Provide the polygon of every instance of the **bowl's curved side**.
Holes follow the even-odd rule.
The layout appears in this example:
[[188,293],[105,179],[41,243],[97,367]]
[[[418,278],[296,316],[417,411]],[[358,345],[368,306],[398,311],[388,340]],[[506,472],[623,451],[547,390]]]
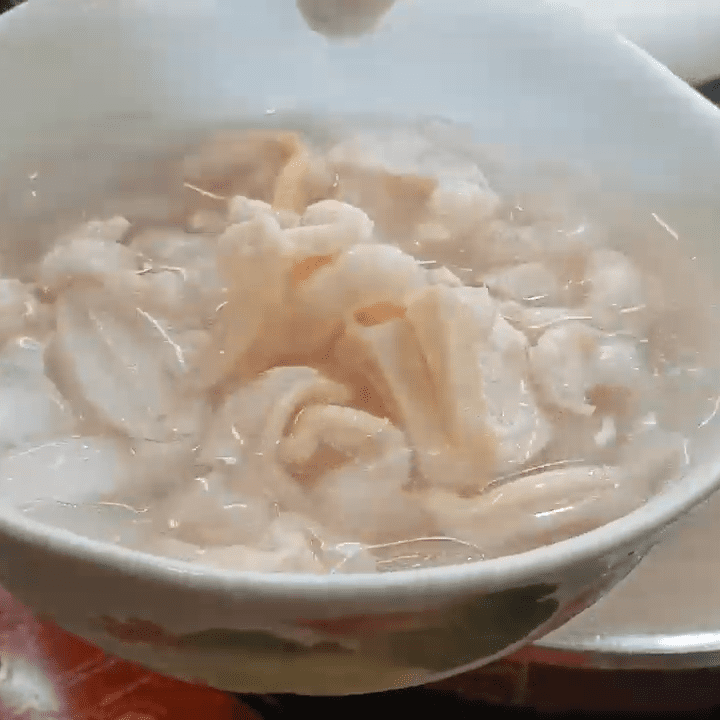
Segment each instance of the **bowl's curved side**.
[[[41,616],[112,654],[175,677],[236,692],[332,695],[383,691],[425,683],[482,666],[509,653],[555,629],[588,606],[628,574],[650,547],[654,539],[646,537],[641,543],[606,556],[568,566],[551,577],[538,573],[498,591],[477,585],[444,600],[423,598],[419,587],[416,603],[378,602],[378,598],[359,598],[352,608],[334,605],[331,597],[323,608],[302,609],[302,601],[292,598],[279,605],[258,607],[257,597],[238,598],[223,614],[233,619],[226,627],[220,614],[211,608],[218,598],[200,590],[181,586],[162,588],[148,578],[97,577],[97,567],[79,564],[75,558],[61,558],[0,539],[0,557],[14,557],[16,568],[0,561],[0,583]],[[168,629],[178,605],[190,608],[207,623],[202,631],[178,634]],[[38,583],[29,582],[18,573],[18,568],[32,566]],[[106,586],[106,598],[98,597],[98,583]],[[140,609],[132,599],[139,597],[147,599]],[[71,588],[60,579],[73,577]]]

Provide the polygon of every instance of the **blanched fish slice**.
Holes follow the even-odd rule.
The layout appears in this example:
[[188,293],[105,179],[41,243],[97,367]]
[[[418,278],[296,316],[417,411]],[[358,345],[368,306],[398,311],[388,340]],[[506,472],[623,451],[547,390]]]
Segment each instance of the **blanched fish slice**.
[[606,332],[614,332],[625,329],[644,335],[648,319],[647,301],[642,274],[626,255],[613,250],[601,249],[590,254],[586,271],[586,282],[588,289],[585,308],[591,316],[595,325]]
[[208,548],[195,557],[195,561],[205,565],[221,569],[239,570],[261,572],[287,572],[320,574],[326,572],[325,568],[309,548],[306,539],[301,536],[288,538],[287,544],[275,550],[260,550],[250,546],[240,545]]
[[541,262],[531,262],[517,265],[503,269],[482,277],[482,281],[491,293],[504,300],[514,300],[520,302],[539,302],[546,305],[558,304],[562,298],[562,287],[557,275]]
[[524,333],[533,344],[545,331],[554,326],[570,321],[591,321],[591,316],[579,309],[560,307],[527,306],[513,300],[499,302],[498,306],[500,315]]
[[590,466],[574,466],[527,476],[508,482],[501,487],[467,500],[445,490],[429,490],[425,496],[426,506],[442,533],[474,544],[490,557],[519,552],[586,532],[621,517],[641,505],[652,493],[661,467],[645,468],[645,476],[630,476],[626,470],[614,467]]
[[69,433],[74,423],[72,412],[52,382],[45,376],[43,359],[44,345],[30,338],[23,338],[10,342],[0,355],[0,447],[6,448]]
[[217,209],[224,199],[240,195],[271,202],[277,178],[290,160],[303,146],[298,134],[266,130],[228,130],[215,133],[209,141],[200,146],[197,152],[184,160],[183,174],[188,190],[188,212],[203,208]]
[[153,542],[149,549],[153,553],[224,569],[263,572],[302,572],[321,573],[327,570],[311,547],[311,532],[293,519],[288,523],[282,513],[269,527],[267,531],[257,536],[252,544],[240,544],[202,548],[169,536],[165,537]]
[[204,462],[213,462],[217,459],[233,457],[238,445],[258,444],[262,450],[276,447],[290,428],[290,424],[304,406],[319,403],[342,403],[350,400],[350,389],[325,377],[310,367],[279,367],[268,371],[254,381],[239,389],[229,397],[220,410],[216,413],[204,443],[200,458]]
[[[314,261],[314,266],[310,266],[311,271],[335,261],[341,252],[353,246],[357,242],[355,233],[339,224],[329,223],[321,225],[305,226],[301,225],[291,229],[286,230],[286,236],[297,247],[298,263]],[[294,270],[293,277],[295,284],[303,282],[311,273]]]
[[496,317],[496,307],[484,288],[450,288],[435,285],[415,295],[409,304],[407,316],[417,338],[431,376],[439,412],[439,420],[449,443],[463,456],[463,471],[444,478],[435,471],[430,472],[430,466],[439,462],[442,474],[448,473],[447,460],[435,451],[426,452],[427,448],[418,442],[422,457],[421,468],[431,482],[474,484],[489,479],[488,475],[494,472],[497,459],[496,439],[487,422],[487,410],[479,352],[488,343]]
[[335,256],[356,244],[372,242],[374,224],[363,210],[336,200],[323,200],[308,207],[302,217],[299,226],[287,231],[298,249],[299,254],[310,256]]
[[372,458],[359,458],[321,475],[312,493],[316,509],[315,514],[327,527],[350,540],[360,540],[366,542],[385,542],[410,537],[427,531],[428,519],[412,494],[402,488],[409,481],[412,455],[410,448],[400,445]]
[[481,421],[485,413],[485,404],[482,395],[482,381],[477,354],[480,347],[487,344],[495,322],[497,309],[485,288],[449,288],[442,286],[433,286],[414,295],[409,303],[407,317],[412,326],[435,382],[439,399],[442,405],[443,421],[450,434],[462,444],[471,440],[474,431],[465,423],[474,419]]
[[469,180],[441,176],[440,183],[431,196],[429,207],[429,214],[433,221],[439,223],[448,230],[449,234],[457,240],[465,237],[494,214],[499,207],[500,199],[489,187],[483,176],[476,176]]
[[22,386],[6,385],[0,382],[0,447],[11,447],[34,441],[38,441],[70,431],[73,425],[72,416],[56,389],[48,379],[44,384],[38,377],[36,386],[28,385]]
[[320,467],[313,490],[315,516],[326,526],[353,539],[376,541],[391,539],[418,531],[423,522],[422,512],[403,489],[410,479],[411,452],[402,433],[385,420],[351,408],[329,405],[324,406],[314,405],[306,408],[300,413],[289,437],[281,442],[280,453],[285,462],[300,465],[310,462],[323,444],[345,456],[332,467]]
[[471,462],[448,437],[438,400],[435,384],[417,339],[409,323],[404,320],[397,319],[369,327],[350,325],[336,350],[341,361],[347,367],[354,367],[364,376],[383,401],[387,412],[405,431],[412,446],[416,448],[416,459],[420,472],[431,481],[447,485],[464,485],[475,480]]
[[287,237],[291,238],[300,257],[330,257],[334,260],[341,252],[350,249],[353,245],[372,243],[374,224],[363,210],[336,200],[323,200],[307,208],[297,227],[287,230]]
[[529,383],[529,365],[527,353],[528,344],[524,335],[510,326],[502,317],[497,316],[487,346],[481,348],[478,353],[479,365],[483,380],[483,390],[487,424],[497,440],[497,470],[503,473],[528,462],[546,446],[552,435],[550,423],[539,408]]
[[279,173],[274,184],[272,200],[273,209],[282,212],[288,212],[300,214],[311,204],[325,198],[332,197],[337,193],[337,179],[334,173],[327,165],[325,159],[314,154],[307,146],[299,145],[296,151]]
[[94,219],[80,225],[64,235],[60,240],[61,243],[70,242],[76,240],[94,240],[98,241],[118,243],[122,241],[130,228],[130,222],[125,218],[117,215],[112,217],[104,219]]
[[176,229],[149,228],[136,235],[133,239],[130,247],[144,257],[156,263],[172,267],[187,269],[201,263],[208,266],[214,266],[214,261],[216,248],[212,241],[196,234],[185,233]]
[[[496,306],[484,288],[460,288],[432,287],[415,295],[409,305],[407,317],[412,324],[435,382],[442,421],[451,445],[463,449],[465,484],[481,483],[488,475],[527,462],[545,446],[550,436],[549,424],[540,411],[528,383],[527,341],[523,334],[511,327],[497,312]],[[420,449],[421,467],[428,474],[432,465],[438,466],[428,478],[435,482],[440,481],[440,474],[448,474],[448,458],[443,458],[441,453],[427,454]]]
[[442,432],[433,382],[427,363],[422,355],[420,345],[409,323],[401,319],[392,319],[387,322],[367,327],[357,324],[350,325],[336,347],[337,360],[345,367],[357,369],[377,390],[388,408],[389,416],[398,419],[415,447],[436,439]]
[[281,441],[279,451],[282,460],[289,464],[303,464],[308,462],[317,451],[321,444],[325,444],[340,452],[350,455],[361,455],[378,454],[385,447],[394,446],[403,447],[405,442],[403,433],[395,428],[386,418],[379,418],[354,408],[335,405],[313,405],[305,407],[297,417],[288,436]]
[[71,503],[44,499],[27,505],[23,510],[25,515],[53,527],[65,529],[84,537],[106,542],[110,542],[141,549],[146,541],[149,530],[148,510],[124,504],[104,501],[94,502]]
[[85,414],[135,438],[162,441],[195,434],[202,404],[182,398],[171,371],[177,362],[163,338],[146,318],[138,314],[133,318],[114,315],[95,295],[75,293],[58,301],[57,331],[50,349],[51,369],[64,394]]
[[[359,135],[342,142],[331,149],[328,156],[339,177],[341,197],[364,209],[377,224],[380,231],[394,240],[402,239],[417,240],[417,232],[421,226],[430,224],[441,228],[441,239],[448,237],[453,233],[463,233],[475,222],[477,214],[484,215],[487,207],[486,197],[494,196],[477,165],[463,156],[435,146],[419,133],[393,132]],[[459,215],[448,216],[454,210],[459,210]]]
[[276,514],[273,505],[265,498],[233,495],[225,489],[222,477],[213,473],[207,477],[195,478],[187,489],[173,495],[167,505],[162,508],[163,517],[167,517],[167,526],[158,530],[169,533],[180,540],[201,546],[252,544],[265,533]]
[[215,316],[217,308],[225,299],[225,284],[222,280],[217,261],[217,247],[213,241],[202,236],[186,234],[179,231],[150,229],[138,235],[133,241],[132,247],[143,256],[144,265],[141,277],[136,278],[136,303],[150,312],[155,312],[184,326],[206,324]]
[[83,283],[106,284],[116,289],[122,286],[130,286],[135,273],[139,268],[139,257],[131,248],[113,241],[87,238],[82,237],[54,247],[42,260],[38,276],[39,284],[56,293],[74,283]]
[[378,244],[356,245],[345,252],[332,264],[320,269],[299,287],[299,297],[306,304],[318,312],[345,317],[357,311],[376,306],[392,305],[403,309],[408,294],[428,284],[425,273],[413,257],[392,246]]
[[607,336],[594,328],[580,322],[573,321],[549,328],[529,352],[533,377],[547,402],[582,415],[591,415],[595,410],[589,399],[589,392],[601,386],[624,389],[633,396],[648,382],[648,374],[635,343],[622,337]]
[[399,318],[367,328],[357,324],[350,326],[336,349],[340,360],[347,367],[354,367],[366,377],[382,398],[390,416],[398,421],[405,431],[412,446],[416,448],[416,457],[419,470],[431,482],[454,486],[462,486],[479,482],[477,469],[473,462],[473,454],[477,453],[487,461],[484,451],[474,448],[470,451],[451,440],[444,425],[435,384],[417,339],[409,323]]
[[430,197],[424,214],[414,230],[413,237],[415,248],[425,254],[457,251],[457,242],[465,242],[476,234],[489,222],[499,206],[499,197],[482,183],[440,177],[440,181]]
[[228,204],[228,208],[227,217],[229,224],[237,224],[246,222],[254,219],[259,215],[274,215],[276,214],[271,205],[267,202],[239,195],[231,198]]
[[15,279],[0,278],[0,343],[13,336],[23,333],[29,325],[37,321],[38,317],[38,302],[28,286]]
[[372,239],[373,223],[363,210],[347,203],[332,199],[326,199],[310,205],[302,215],[301,224],[305,226],[313,226],[329,224],[338,224],[344,227],[357,238],[356,242],[368,242]]
[[292,504],[301,501],[302,489],[279,463],[279,446],[295,417],[304,406],[320,403],[347,403],[351,396],[349,389],[326,378],[309,367],[279,367],[264,373],[261,377],[236,391],[215,415],[202,444],[200,461],[222,471],[223,467],[232,474],[234,484],[239,492],[261,486],[263,494],[271,499]]
[[257,339],[263,326],[271,317],[284,314],[283,305],[288,296],[290,271],[294,257],[293,246],[284,236],[276,220],[269,216],[259,215],[254,220],[231,226],[218,240],[218,269],[228,288],[226,301],[220,312],[214,330],[215,336],[204,363],[204,376],[208,386],[218,382],[231,372],[244,354]]
[[427,270],[427,276],[429,284],[434,285],[444,285],[450,287],[454,287],[458,288],[463,286],[463,282],[451,271],[445,266],[438,268]]
[[227,219],[227,225],[238,224],[252,220],[261,215],[270,216],[277,221],[281,229],[296,228],[300,223],[301,215],[291,210],[274,208],[269,203],[259,200],[252,199],[244,196],[235,196],[228,202]]
[[414,175],[447,179],[457,182],[474,183],[487,188],[487,181],[476,163],[465,156],[434,144],[420,132],[414,132],[404,129],[385,132],[359,134],[340,142],[330,149],[328,157],[330,163],[335,164],[351,165],[362,169],[383,171],[396,175]]
[[492,218],[479,228],[474,243],[469,247],[468,265],[473,268],[500,268],[525,263],[552,260],[567,279],[581,281],[583,276],[577,277],[578,270],[583,270],[587,251],[587,243],[581,239],[570,234],[558,232],[556,222],[536,222],[529,225],[498,218]]
[[25,446],[9,452],[0,459],[0,496],[3,502],[21,507],[39,500],[49,499],[70,503],[96,502],[122,485],[127,475],[127,453],[119,444],[110,438],[91,437],[56,439],[41,445]]

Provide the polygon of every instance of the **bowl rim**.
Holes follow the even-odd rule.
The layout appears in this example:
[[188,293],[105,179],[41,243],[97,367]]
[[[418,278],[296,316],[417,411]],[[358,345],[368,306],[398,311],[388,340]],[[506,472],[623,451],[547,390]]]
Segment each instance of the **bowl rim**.
[[[720,458],[693,468],[661,493],[651,498],[640,507],[616,520],[574,537],[517,554],[456,565],[395,571],[387,573],[323,574],[247,571],[215,568],[198,563],[167,558],[80,536],[70,531],[52,527],[25,516],[16,508],[0,506],[0,534],[5,544],[16,543],[41,549],[46,553],[98,565],[119,575],[190,588],[196,591],[231,593],[246,589],[255,597],[290,602],[297,598],[316,603],[340,602],[371,598],[390,600],[404,596],[444,597],[479,590],[504,588],[555,575],[570,566],[576,566],[618,553],[626,556],[645,538],[653,538],[669,524],[711,495],[720,485],[720,462]],[[643,50],[616,34],[609,34],[609,44],[629,49],[650,81],[684,104],[697,120],[719,126],[720,111]],[[13,16],[29,12],[34,3],[22,3],[6,15]]]
[[46,553],[96,564],[123,576],[175,585],[180,584],[198,591],[230,592],[249,589],[255,597],[288,601],[294,598],[320,603],[352,601],[373,596],[386,601],[408,595],[444,598],[474,590],[496,590],[555,576],[570,566],[576,567],[600,558],[632,555],[643,539],[655,539],[658,533],[709,496],[720,486],[720,459],[696,467],[638,508],[618,519],[583,534],[517,554],[453,565],[378,573],[335,573],[319,574],[287,572],[266,573],[258,571],[222,569],[187,561],[172,559],[81,536],[67,530],[52,527],[22,515],[21,511],[11,507],[0,507],[0,533],[13,541],[40,548]]

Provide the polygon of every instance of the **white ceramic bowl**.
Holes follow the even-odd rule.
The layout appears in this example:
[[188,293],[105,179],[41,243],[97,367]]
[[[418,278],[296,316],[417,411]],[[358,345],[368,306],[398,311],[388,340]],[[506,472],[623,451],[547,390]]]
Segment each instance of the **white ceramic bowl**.
[[715,0],[621,0],[555,0],[557,4],[578,8],[594,20],[608,25],[644,49],[682,78],[697,85],[720,77],[720,4]]
[[[34,0],[0,20],[0,186],[4,226],[25,219],[35,228],[104,188],[119,161],[180,130],[220,120],[290,108],[316,112],[436,115],[471,124],[480,142],[532,150],[529,156],[565,162],[593,175],[599,186],[658,211],[679,230],[688,252],[719,278],[720,262],[713,235],[720,201],[720,113],[675,77],[630,44],[533,3],[417,0],[397,4],[376,36],[332,46],[307,29],[291,0],[90,1]],[[363,576],[266,575],[205,569],[110,546],[42,526],[6,508],[0,509],[0,583],[39,614],[118,655],[170,674],[237,691],[336,694],[374,691],[428,681],[486,663],[546,633],[586,607],[630,571],[670,522],[711,493],[720,483],[720,462],[709,449],[704,464],[629,516],[574,539],[515,556],[461,566]],[[2,233],[5,248],[31,250],[44,237],[42,228],[29,237]],[[39,173],[30,187],[27,178],[32,169]]]

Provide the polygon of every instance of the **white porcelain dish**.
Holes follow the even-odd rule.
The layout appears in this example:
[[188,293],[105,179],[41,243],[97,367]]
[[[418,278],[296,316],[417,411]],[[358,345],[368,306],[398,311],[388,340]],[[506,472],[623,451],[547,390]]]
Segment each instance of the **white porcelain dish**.
[[720,5],[714,0],[655,0],[651,3],[644,0],[559,0],[555,3],[578,9],[597,22],[602,22],[644,49],[680,77],[691,83],[698,85],[720,77]]
[[[528,157],[547,158],[590,172],[600,187],[657,209],[680,231],[690,254],[720,278],[720,260],[714,236],[720,199],[720,112],[632,44],[536,3],[415,0],[396,4],[375,36],[335,45],[308,30],[291,0],[252,3],[235,0],[118,0],[114,2],[34,0],[0,19],[0,98],[0,176],[5,218],[50,219],[104,187],[120,159],[144,152],[149,143],[210,122],[289,109],[318,112],[440,116],[471,125],[477,139],[489,145],[528,148]],[[709,453],[704,464],[629,516],[574,539],[514,556],[460,566],[360,576],[265,575],[205,569],[92,541],[35,523],[8,508],[0,509],[0,583],[38,613],[111,652],[167,673],[240,692],[338,694],[375,691],[429,681],[487,663],[550,631],[593,602],[632,569],[670,523],[720,485],[720,460]],[[31,189],[26,176],[35,161],[38,174]]]

